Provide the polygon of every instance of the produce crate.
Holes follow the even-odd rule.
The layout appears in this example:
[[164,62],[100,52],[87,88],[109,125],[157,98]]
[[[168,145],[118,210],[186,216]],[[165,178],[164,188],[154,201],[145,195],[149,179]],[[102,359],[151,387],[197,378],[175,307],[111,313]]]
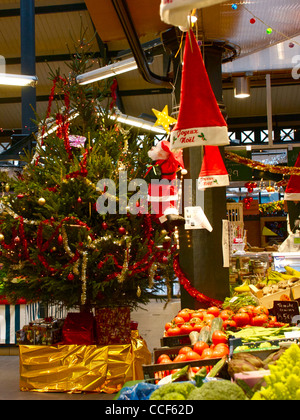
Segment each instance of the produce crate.
[[166,337],[162,337],[160,341],[162,347],[166,346],[171,347],[183,345],[189,345],[191,344],[189,335],[177,335],[179,336]]
[[218,361],[222,360],[219,358],[213,358],[209,359],[200,360],[202,359],[192,361],[178,362],[174,362],[166,364],[160,364],[144,365],[142,366],[144,375],[144,379],[148,382],[154,383],[159,380],[168,375],[175,369],[181,369],[188,365],[190,367],[201,367],[205,366],[207,367],[215,365]]
[[[246,346],[250,348],[246,350],[240,352],[250,353],[259,357],[262,359],[266,358],[271,353],[280,349],[280,343],[298,343],[298,339],[278,339],[261,341],[251,342],[244,342],[239,338],[233,338],[229,337],[229,356],[231,357],[234,353],[235,349],[240,346]],[[259,348],[260,344],[270,343],[272,347]]]
[[[142,365],[144,375],[144,379],[148,382],[154,383],[159,380],[168,375],[175,369],[181,369],[188,365],[188,366],[193,367],[202,367],[204,366],[209,367],[215,365],[221,358],[214,358],[210,359],[198,360],[190,361],[176,362],[160,364],[156,363],[149,365]],[[175,358],[178,354],[182,346],[178,346],[169,348],[168,347],[158,348],[153,350],[153,358],[154,362],[156,362],[161,354],[167,354],[171,358]]]

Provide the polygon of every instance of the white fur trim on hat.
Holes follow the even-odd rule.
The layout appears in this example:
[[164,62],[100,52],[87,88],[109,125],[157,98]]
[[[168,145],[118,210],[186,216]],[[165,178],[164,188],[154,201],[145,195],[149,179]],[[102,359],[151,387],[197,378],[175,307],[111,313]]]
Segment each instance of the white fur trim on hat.
[[228,135],[228,130],[227,126],[209,126],[207,127],[202,127],[190,128],[172,131],[170,139],[171,141],[171,149],[182,148],[194,146],[217,145],[227,145],[230,143]]

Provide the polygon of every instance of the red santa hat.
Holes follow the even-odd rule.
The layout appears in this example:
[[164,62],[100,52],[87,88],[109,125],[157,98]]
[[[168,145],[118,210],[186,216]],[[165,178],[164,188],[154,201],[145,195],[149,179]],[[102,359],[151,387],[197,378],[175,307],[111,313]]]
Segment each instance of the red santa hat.
[[[291,175],[291,176],[287,185],[284,196],[284,200],[289,201],[300,201],[300,176],[296,175]],[[300,168],[300,153],[299,153],[296,161],[295,166],[296,167]]]
[[171,148],[180,148],[207,145],[228,145],[229,141],[227,125],[218,105],[209,80],[204,64],[200,49],[192,30],[190,30],[186,36],[182,74],[181,91],[181,98],[178,119],[171,133]]
[[218,146],[204,146],[204,154],[201,169],[198,180],[198,189],[203,190],[207,188],[225,186],[229,185],[229,177],[226,168],[219,150]]

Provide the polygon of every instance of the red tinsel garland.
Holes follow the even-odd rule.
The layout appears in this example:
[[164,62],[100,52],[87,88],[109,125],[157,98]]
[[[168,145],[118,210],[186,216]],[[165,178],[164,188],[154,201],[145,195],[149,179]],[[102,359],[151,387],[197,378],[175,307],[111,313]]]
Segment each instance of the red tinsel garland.
[[191,296],[197,300],[197,301],[208,305],[209,306],[216,306],[220,308],[222,307],[223,302],[218,300],[214,299],[208,297],[202,293],[200,293],[197,289],[193,287],[182,271],[179,262],[179,256],[176,256],[173,261],[174,272],[178,278],[180,283],[189,294]]

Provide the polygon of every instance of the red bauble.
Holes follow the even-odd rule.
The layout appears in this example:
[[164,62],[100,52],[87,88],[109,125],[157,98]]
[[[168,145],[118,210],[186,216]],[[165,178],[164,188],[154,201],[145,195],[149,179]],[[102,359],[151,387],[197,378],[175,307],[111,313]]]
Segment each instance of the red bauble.
[[104,222],[102,223],[102,227],[105,231],[108,227],[108,226],[106,222]]
[[77,201],[80,205],[82,202],[82,201],[81,197],[78,197]]
[[58,237],[57,241],[58,239],[58,244],[61,245],[63,244],[63,238],[61,234],[60,235],[59,233]]
[[20,237],[18,236],[17,235],[14,239],[14,241],[16,244],[20,242]]
[[74,279],[74,275],[71,273],[69,273],[67,277],[69,281],[73,281]]
[[254,24],[256,22],[255,18],[251,18],[250,21],[251,24]]
[[118,230],[121,235],[122,233],[122,235],[126,233],[126,229],[125,228],[121,226]]

